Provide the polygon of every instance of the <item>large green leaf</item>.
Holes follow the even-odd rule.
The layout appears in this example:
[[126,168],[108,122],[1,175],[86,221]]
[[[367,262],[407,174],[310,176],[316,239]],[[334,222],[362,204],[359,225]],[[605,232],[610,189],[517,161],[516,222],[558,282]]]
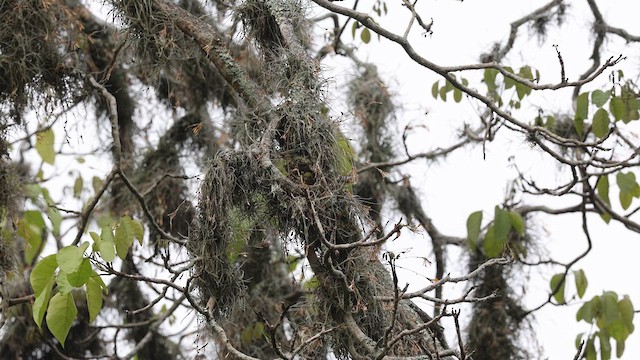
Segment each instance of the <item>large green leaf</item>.
[[500,256],[502,253],[505,242],[500,240],[496,238],[495,233],[495,224],[490,226],[487,231],[483,240],[483,250],[485,255],[489,258],[494,258]]
[[467,228],[467,239],[469,243],[470,248],[475,251],[477,245],[477,241],[480,233],[481,227],[482,218],[483,216],[482,211],[477,211],[470,214],[467,220],[466,226]]
[[588,281],[585,274],[584,270],[581,269],[573,272],[575,280],[575,283],[577,291],[579,298],[583,297],[586,291],[588,285]]
[[599,333],[600,346],[601,360],[610,360],[611,356],[611,347],[609,339],[603,332]]
[[[515,86],[517,83],[516,81],[506,76],[505,75],[504,80],[505,89],[509,89]],[[504,67],[504,71],[505,70],[510,73],[514,74],[515,73],[513,69],[510,67]]]
[[360,36],[363,43],[367,44],[370,42],[371,38],[371,33],[369,29],[365,27],[362,31]]
[[521,83],[517,83],[515,86],[516,88],[516,92],[519,99],[522,100],[525,96],[529,95],[532,91],[532,89],[528,86]]
[[61,269],[67,273],[71,273],[76,272],[79,268],[83,260],[83,250],[76,246],[71,245],[63,248],[58,251],[57,256],[57,261]]
[[55,282],[53,277],[51,277],[50,281],[35,299],[32,309],[32,315],[34,320],[38,327],[41,327],[42,322],[45,313],[48,306],[49,301],[51,297],[51,293],[53,286]]
[[69,282],[68,275],[67,273],[61,270],[56,277],[57,289],[60,293],[68,294],[69,293],[74,289],[74,286]]
[[456,88],[453,91],[453,97],[455,102],[458,103],[462,100],[462,91]]
[[62,216],[58,210],[52,207],[48,207],[46,213],[47,216],[51,222],[52,226],[52,232],[54,236],[59,236],[60,232],[60,227],[63,219]]
[[595,135],[600,138],[604,138],[609,132],[609,127],[610,121],[608,113],[606,110],[600,108],[596,112],[593,119],[592,130]]
[[55,253],[46,257],[39,261],[35,266],[32,271],[30,275],[30,282],[35,296],[38,297],[45,289],[55,276],[55,271],[58,266]]
[[496,91],[497,88],[496,81],[497,74],[499,73],[497,69],[488,68],[484,70],[483,80],[487,86],[488,92],[492,93]]
[[520,214],[516,212],[512,211],[508,212],[508,213],[510,220],[510,222],[513,228],[519,235],[523,236],[525,232],[525,225],[524,220]]
[[586,357],[586,360],[597,360],[597,354],[594,343],[594,337],[589,337],[586,344],[585,348],[585,352],[584,356]]
[[625,341],[618,341],[617,339],[616,344],[616,354],[617,358],[621,358],[624,353],[625,347]]
[[24,212],[23,217],[18,224],[18,234],[27,241],[28,246],[26,246],[24,254],[26,262],[31,263],[36,255],[37,256],[44,246],[43,241],[45,241],[47,237],[47,227],[44,220],[42,211],[37,210],[28,210]]
[[512,226],[511,219],[509,212],[497,206],[494,208],[495,214],[494,224],[495,230],[495,236],[497,241],[504,244],[506,241]]
[[102,291],[101,285],[97,281],[92,278],[90,278],[86,284],[87,304],[89,312],[89,322],[91,323],[95,320],[99,313],[101,309],[103,304]]
[[80,287],[87,283],[93,271],[89,259],[84,258],[77,272],[67,274],[67,278],[70,284],[75,287]]
[[92,280],[97,282],[101,287],[105,293],[106,295],[108,292],[108,288],[104,281],[103,280],[100,275],[99,275],[94,271],[93,270],[91,277]]
[[107,262],[111,262],[115,259],[116,253],[113,233],[110,226],[103,226],[101,230],[100,240],[98,244],[98,251],[100,252],[100,256]]
[[77,309],[74,302],[73,296],[69,294],[58,293],[52,297],[49,303],[46,319],[48,328],[55,337],[61,344],[64,348],[65,341],[73,322],[77,315]]
[[55,141],[54,132],[50,129],[38,132],[36,136],[36,142],[35,147],[37,152],[45,163],[53,165],[55,161],[54,139]]
[[100,178],[96,176],[95,175],[92,179],[92,186],[94,190],[95,193],[97,193],[103,185],[104,183],[104,181]]
[[640,105],[640,101],[635,93],[635,92],[626,85],[622,87],[620,96],[624,104],[624,108],[625,112],[622,120],[625,124],[631,121],[640,119],[640,115],[639,111]]
[[628,329],[630,333],[633,332],[634,328],[633,322],[634,316],[634,308],[629,296],[625,295],[618,303],[618,307],[623,321]]
[[607,102],[609,98],[611,93],[610,91],[594,90],[591,95],[591,99],[593,104],[600,108]]
[[[609,206],[611,206],[609,195],[609,184],[608,175],[603,175],[599,177],[596,189],[597,190],[597,194],[603,202]],[[609,223],[611,217],[609,213],[604,213],[600,215],[606,223]]]
[[640,186],[636,181],[635,174],[632,172],[622,173],[624,172],[620,172],[616,175],[616,179],[620,192],[619,197],[621,205],[625,210],[630,207],[633,197],[640,197]]
[[621,120],[624,118],[626,111],[624,102],[622,98],[617,96],[614,96],[611,100],[609,106],[610,111],[616,121]]
[[118,226],[117,225],[115,232],[114,241],[117,254],[120,258],[124,260],[129,250],[133,244],[134,238],[134,229],[132,224],[132,220],[129,216],[125,216],[120,219]]
[[576,321],[584,320],[585,321],[589,323],[592,323],[593,319],[592,302],[588,301],[583,304],[579,309],[576,314]]
[[565,288],[564,273],[558,273],[553,276],[550,281],[550,288],[552,292],[557,289],[553,296],[558,304],[565,304]]
[[[133,219],[132,223],[134,238],[138,240],[139,244],[141,245],[143,244],[144,236],[144,228],[142,224],[138,221]],[[355,156],[355,151],[353,154],[354,158]],[[351,159],[350,162],[352,161]]]

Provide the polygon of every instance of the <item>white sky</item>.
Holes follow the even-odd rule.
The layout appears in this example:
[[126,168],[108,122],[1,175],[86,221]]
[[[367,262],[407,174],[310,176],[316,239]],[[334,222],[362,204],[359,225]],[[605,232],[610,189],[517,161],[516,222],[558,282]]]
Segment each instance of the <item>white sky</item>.
[[[530,147],[521,136],[503,132],[497,140],[487,145],[487,158],[483,161],[481,146],[470,147],[436,165],[413,164],[410,169],[412,185],[419,187],[427,211],[441,231],[451,235],[466,236],[466,218],[471,212],[482,209],[486,219],[492,219],[494,206],[502,202],[507,181],[517,176],[507,160],[513,154],[520,169],[536,179],[546,179],[549,185],[567,176],[558,171],[553,159]],[[420,0],[416,8],[424,20],[434,19],[433,36],[423,38],[421,28],[415,27],[410,38],[414,47],[422,56],[440,65],[475,64],[481,53],[488,50],[495,41],[505,42],[509,33],[509,23],[538,8],[549,1],[512,1],[504,0],[466,1],[442,0],[434,1]],[[359,57],[378,65],[378,69],[406,111],[400,117],[399,130],[407,123],[427,126],[409,142],[415,152],[424,151],[452,142],[462,124],[477,121],[476,103],[463,100],[461,104],[432,99],[430,87],[439,77],[412,62],[399,46],[373,35],[371,43],[359,47]],[[549,26],[547,42],[541,44],[522,27],[514,48],[504,63],[516,68],[527,64],[541,71],[541,83],[557,83],[560,78],[560,67],[552,44],[557,44],[562,53],[568,78],[573,81],[590,66],[591,42],[589,29],[593,20],[585,1],[572,1],[564,24],[560,30],[555,26]],[[640,289],[637,278],[640,268],[637,257],[640,252],[640,237],[616,224],[606,225],[596,216],[590,216],[593,243],[592,253],[573,267],[585,269],[589,282],[586,300],[607,290],[630,295],[636,309],[640,308]],[[575,305],[559,307],[548,305],[536,314],[537,336],[549,359],[572,359],[575,354],[574,340],[578,333],[590,331],[589,324],[575,322],[575,315],[581,301],[574,301]],[[586,241],[580,227],[579,215],[564,215],[554,218],[536,215],[534,224],[541,242],[555,259],[566,262],[586,249]],[[522,110],[515,115],[526,121],[533,119],[539,106],[552,111],[571,112],[571,90],[547,91],[525,98]],[[598,1],[603,16],[611,25],[625,28],[632,34],[640,34],[640,23],[636,20],[640,4],[634,1]],[[617,68],[624,69],[626,77],[636,78],[640,64],[640,46],[630,46],[611,35],[602,52],[603,62],[610,56],[624,55],[628,58]],[[545,268],[532,271],[526,286],[525,304],[534,307],[547,299],[549,277],[562,269]],[[401,285],[408,281],[413,289],[420,287],[426,282],[422,276],[433,276],[435,269],[431,266],[424,267],[419,257],[398,263],[412,269],[402,272]],[[432,256],[425,236],[406,234],[389,247],[393,249],[413,249],[409,256]],[[403,34],[408,20],[408,11],[387,1],[391,13],[378,21],[398,34]],[[623,359],[640,359],[640,338],[636,330],[627,341]],[[453,250],[448,259],[453,276],[465,272],[466,265]],[[336,63],[340,67],[329,72],[338,78],[352,74],[344,69],[342,60],[334,59],[325,63],[329,69]],[[483,73],[468,72],[463,75],[479,90],[485,87],[478,82]],[[606,86],[608,71],[603,76],[582,90],[591,90]],[[566,292],[568,299],[576,293],[570,277]],[[637,138],[640,133],[636,123],[629,131]],[[360,2],[361,11],[368,11],[369,2]],[[617,190],[611,189],[612,202],[617,202]],[[547,198],[556,206],[568,203]],[[342,6],[351,6],[352,2],[340,2]],[[392,224],[397,218],[389,218]]]

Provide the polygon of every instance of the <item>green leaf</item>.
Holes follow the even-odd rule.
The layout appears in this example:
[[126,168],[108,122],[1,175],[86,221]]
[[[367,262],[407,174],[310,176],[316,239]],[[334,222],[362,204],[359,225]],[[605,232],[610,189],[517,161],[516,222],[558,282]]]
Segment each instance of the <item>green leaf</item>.
[[[600,176],[596,188],[598,197],[606,204],[611,207],[609,196],[609,184],[608,175]],[[607,224],[610,220],[610,214],[601,214],[601,216]]]
[[611,92],[609,91],[594,90],[591,95],[591,99],[593,104],[600,108],[607,102],[610,96]]
[[353,22],[351,30],[353,40],[354,38],[355,40],[356,29],[357,31],[358,25],[359,24],[356,20],[356,22]]
[[32,311],[32,315],[35,322],[40,329],[48,304],[51,297],[51,291],[55,282],[53,277],[51,277],[49,282],[36,298],[33,304]]
[[453,92],[453,98],[456,103],[459,103],[462,99],[462,91],[456,88],[455,88]]
[[62,216],[58,210],[52,207],[48,207],[46,213],[47,216],[51,222],[52,226],[52,231],[54,235],[55,236],[59,236],[60,232],[60,228],[62,220]]
[[609,334],[616,339],[620,339],[620,333],[616,331],[612,332],[611,331],[610,325],[618,321],[621,321],[621,317],[620,312],[618,306],[618,296],[615,292],[611,291],[606,291],[602,296],[603,311],[603,315],[604,321],[607,327]]
[[86,284],[87,305],[89,312],[89,322],[92,323],[97,317],[101,309],[103,304],[102,291],[101,285],[96,281],[94,279],[90,278]]
[[83,249],[76,246],[71,245],[63,248],[59,250],[56,256],[57,262],[60,267],[63,271],[67,273],[71,273],[76,272],[79,268],[83,260]]
[[95,232],[92,231],[88,233],[92,239],[94,243],[92,248],[93,252],[98,252],[101,241],[100,235]]
[[593,123],[592,130],[595,135],[600,138],[603,138],[608,135],[609,131],[609,125],[610,121],[607,110],[602,109],[598,109],[595,114],[593,119]]
[[33,269],[30,275],[30,283],[34,292],[34,295],[37,297],[42,293],[51,282],[55,275],[55,271],[58,266],[55,253],[44,258],[37,263]]
[[439,98],[438,97],[439,81],[435,81],[433,85],[432,84],[431,93],[434,98],[435,99]]
[[494,228],[496,240],[501,243],[504,244],[506,241],[512,226],[510,217],[509,212],[497,206],[496,205],[495,210]]
[[140,245],[143,245],[144,235],[144,228],[142,224],[138,221],[133,219],[132,223],[134,238],[137,239]]
[[94,271],[92,271],[91,279],[94,281],[95,281],[100,285],[106,295],[108,292],[108,288],[107,286],[99,275]]
[[55,141],[54,132],[50,129],[45,130],[37,133],[36,138],[36,142],[35,147],[37,152],[45,163],[53,165],[55,161],[54,139]]
[[74,286],[70,284],[67,273],[63,271],[60,271],[57,276],[56,278],[57,288],[59,292],[66,294],[70,293],[74,288]]
[[94,190],[95,193],[97,193],[103,185],[104,183],[104,181],[100,178],[96,176],[95,175],[92,179],[92,186]]
[[510,222],[515,231],[520,235],[523,236],[525,232],[525,225],[524,220],[520,214],[516,212],[512,211],[508,212],[508,213],[510,220]]
[[620,192],[619,197],[622,208],[626,210],[631,204],[633,197],[640,197],[640,185],[637,184],[634,172],[628,172],[626,173],[620,172],[616,175],[616,179]]
[[79,268],[77,272],[67,274],[67,278],[70,284],[75,287],[80,287],[86,284],[93,272],[89,259],[85,258]]
[[529,95],[532,91],[532,89],[528,86],[521,83],[517,83],[515,86],[516,88],[516,92],[519,99],[520,100],[522,100],[525,96]]
[[80,176],[78,176],[75,181],[74,183],[73,190],[73,195],[75,198],[79,198],[80,197],[83,186],[83,178]]
[[520,68],[518,74],[523,77],[530,80],[533,80],[534,78],[533,76],[531,67],[527,65],[524,66]]
[[[516,81],[506,76],[505,75],[504,80],[505,89],[509,89],[515,86],[517,83]],[[508,72],[514,74],[516,74],[515,73],[511,67],[505,67],[504,69]]]
[[629,333],[633,332],[634,328],[633,322],[634,316],[634,308],[632,303],[628,295],[625,295],[618,303],[618,308],[623,321],[625,325],[629,331]]
[[579,333],[576,337],[575,341],[575,345],[576,349],[580,349],[580,345],[582,344],[582,338],[584,337],[584,333]]
[[635,93],[628,85],[622,87],[620,96],[624,104],[625,113],[621,120],[626,124],[631,121],[640,119],[640,115],[639,111],[640,105],[640,101]]
[[466,226],[467,228],[467,239],[470,247],[474,252],[476,251],[477,243],[481,228],[482,217],[483,217],[482,211],[477,211],[470,214],[467,220]]
[[98,251],[100,252],[100,256],[107,262],[111,262],[115,259],[116,253],[115,248],[115,244],[113,238],[113,232],[109,226],[104,226],[102,229],[100,239],[101,240],[98,246]]
[[621,358],[624,352],[625,348],[625,341],[620,341],[616,340],[616,354],[617,358]]
[[624,118],[626,111],[624,102],[622,98],[620,97],[614,96],[611,100],[609,106],[610,111],[616,121],[621,120]]
[[124,260],[130,248],[132,247],[134,238],[134,231],[132,223],[132,219],[128,216],[125,216],[120,219],[118,226],[116,227],[114,240],[116,251],[119,257]]
[[495,233],[495,224],[490,226],[487,231],[483,240],[483,250],[485,255],[489,258],[494,258],[500,256],[503,250],[504,241],[500,241],[496,238]]
[[444,86],[440,88],[439,93],[442,100],[446,102],[447,96],[447,88],[448,87]]
[[589,323],[593,323],[593,320],[602,317],[603,306],[601,297],[599,296],[594,296],[590,301],[591,317]]
[[588,119],[589,98],[589,94],[590,93],[586,92],[579,95],[577,99],[577,103],[576,112],[574,119],[574,123],[576,130],[579,135],[583,135],[583,126],[584,120]]
[[42,212],[41,212],[37,210],[27,210],[29,211],[25,211],[23,216],[26,223],[40,229],[45,228],[46,226],[44,219],[42,216]]
[[589,302],[585,302],[579,309],[576,314],[576,321],[584,320],[585,321],[589,323],[592,323],[593,319],[592,303],[590,300]]
[[589,337],[586,344],[585,350],[585,354],[586,360],[597,360],[597,354],[595,348],[594,342],[594,338],[593,337]]
[[583,298],[584,295],[586,291],[588,285],[588,281],[585,274],[584,270],[581,269],[573,272],[575,280],[575,283],[578,295],[579,298]]
[[362,31],[360,36],[362,41],[366,44],[367,44],[370,42],[371,38],[371,34],[369,29],[365,27]]
[[490,68],[488,68],[484,70],[483,80],[486,84],[489,92],[495,92],[496,88],[497,88],[496,83],[496,79],[498,72],[498,70]]
[[18,223],[18,233],[22,238],[26,240],[28,245],[25,250],[24,256],[26,261],[30,263],[37,254],[41,251],[43,246],[42,242],[46,239],[46,226],[41,212],[37,210],[29,210],[24,212],[22,220]]
[[77,309],[74,302],[73,295],[58,293],[50,300],[47,312],[47,325],[50,331],[61,344],[64,348],[65,341],[73,322],[77,315]]
[[552,276],[550,283],[550,288],[552,292],[558,288],[558,289],[553,296],[558,304],[565,304],[565,299],[564,295],[565,291],[565,286],[564,275],[563,273],[559,273]]
[[601,360],[610,360],[611,356],[611,347],[609,339],[606,335],[601,332],[600,332],[599,336],[600,344]]

